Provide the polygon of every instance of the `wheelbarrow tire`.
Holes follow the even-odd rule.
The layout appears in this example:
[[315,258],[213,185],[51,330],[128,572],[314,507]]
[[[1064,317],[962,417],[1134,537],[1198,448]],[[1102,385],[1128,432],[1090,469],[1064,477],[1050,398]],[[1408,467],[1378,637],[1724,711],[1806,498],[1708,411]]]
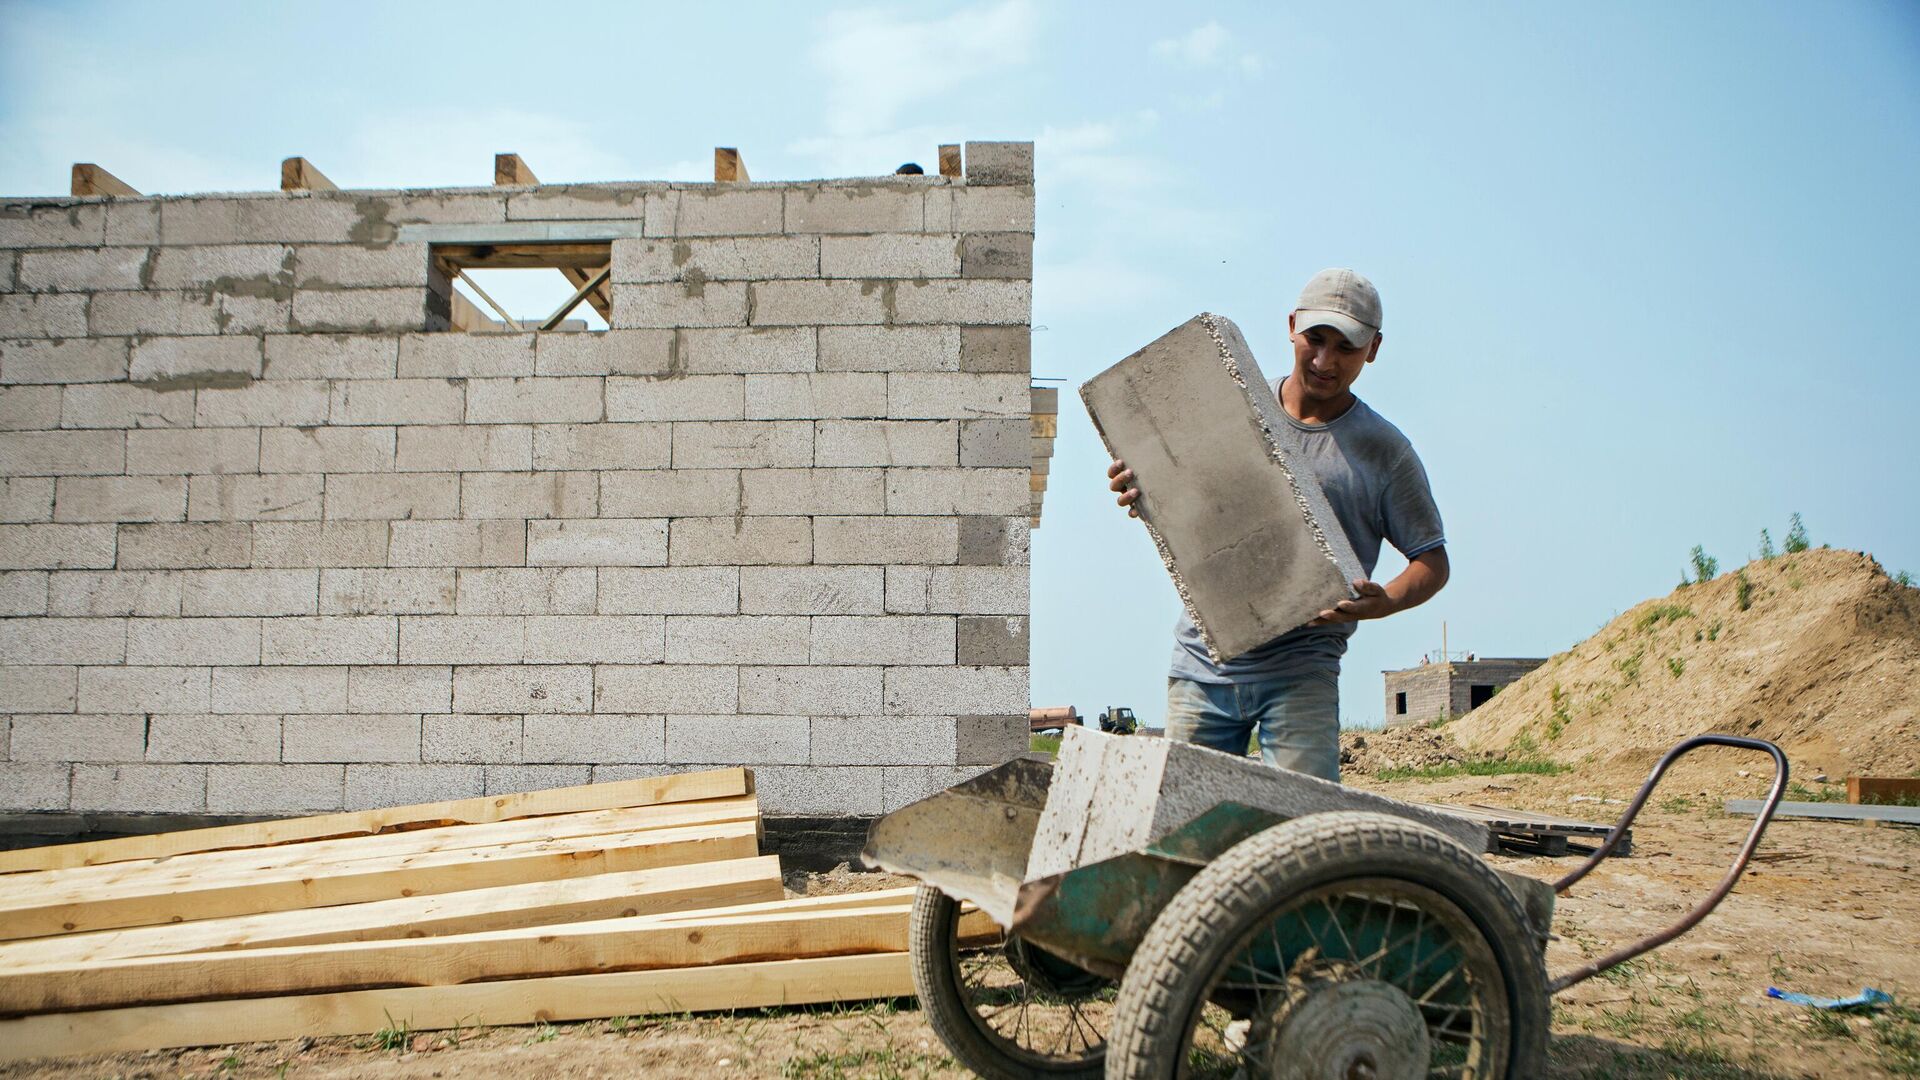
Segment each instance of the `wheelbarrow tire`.
[[[1352,882],[1358,896],[1381,881],[1415,899],[1395,901],[1449,913],[1471,953],[1505,993],[1486,991],[1492,1008],[1479,1067],[1465,1074],[1479,1080],[1530,1080],[1545,1073],[1550,1006],[1541,940],[1511,892],[1482,858],[1437,831],[1405,819],[1377,813],[1329,812],[1291,820],[1247,839],[1213,861],[1184,887],[1154,922],[1131,961],[1116,1001],[1107,1059],[1108,1080],[1159,1080],[1198,1073],[1193,1035],[1230,965],[1243,963],[1262,928],[1274,928],[1291,903],[1316,896],[1337,896],[1342,882]],[[1424,1047],[1428,1022],[1408,998],[1414,1039]],[[1299,1045],[1275,1035],[1273,1064]],[[1276,940],[1273,955],[1285,955]],[[1393,936],[1390,923],[1381,940]]]
[[928,1022],[956,1060],[987,1080],[1020,1080],[1040,1076],[1069,1080],[1094,1080],[1104,1074],[1104,1054],[1097,1049],[1069,1059],[1038,1054],[1010,1042],[987,1024],[969,1001],[961,982],[958,935],[960,904],[934,886],[921,885],[917,892],[910,921],[909,950],[916,991]]

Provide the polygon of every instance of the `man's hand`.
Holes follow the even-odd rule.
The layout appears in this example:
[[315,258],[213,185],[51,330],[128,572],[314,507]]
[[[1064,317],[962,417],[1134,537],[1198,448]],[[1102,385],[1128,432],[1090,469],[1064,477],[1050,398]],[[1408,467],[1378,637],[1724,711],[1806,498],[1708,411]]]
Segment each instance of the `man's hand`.
[[1400,605],[1388,593],[1384,586],[1370,580],[1356,579],[1352,583],[1358,598],[1339,601],[1333,608],[1324,610],[1306,625],[1317,626],[1382,618],[1400,611]]
[[1431,549],[1415,557],[1401,574],[1385,585],[1363,579],[1356,579],[1351,583],[1358,597],[1341,601],[1331,608],[1322,611],[1307,626],[1318,626],[1381,618],[1422,604],[1443,588],[1450,576],[1450,564],[1445,547]]
[[1118,505],[1127,508],[1130,517],[1139,518],[1139,512],[1135,505],[1140,495],[1139,490],[1133,486],[1134,476],[1131,470],[1126,467],[1124,461],[1116,459],[1111,464],[1107,472],[1110,482],[1110,490],[1119,493],[1116,501]]

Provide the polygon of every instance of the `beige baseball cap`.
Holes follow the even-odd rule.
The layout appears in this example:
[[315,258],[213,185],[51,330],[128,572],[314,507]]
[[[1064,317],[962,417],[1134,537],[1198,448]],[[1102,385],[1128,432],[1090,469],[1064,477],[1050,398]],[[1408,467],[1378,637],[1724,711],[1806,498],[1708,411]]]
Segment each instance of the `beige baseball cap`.
[[1343,334],[1351,344],[1363,348],[1370,345],[1381,326],[1382,312],[1379,294],[1369,279],[1350,269],[1330,268],[1317,273],[1302,290],[1296,309],[1295,330],[1302,332],[1314,326],[1331,326]]

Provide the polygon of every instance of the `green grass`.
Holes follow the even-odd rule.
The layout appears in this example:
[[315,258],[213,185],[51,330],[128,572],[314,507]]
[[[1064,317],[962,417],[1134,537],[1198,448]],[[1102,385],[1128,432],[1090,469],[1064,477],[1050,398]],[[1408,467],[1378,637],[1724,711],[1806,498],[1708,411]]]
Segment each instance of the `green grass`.
[[1660,627],[1694,615],[1693,609],[1683,605],[1664,603],[1654,605],[1637,618],[1635,625],[1637,631],[1643,633],[1652,632]]
[[1811,788],[1798,781],[1790,781],[1785,796],[1788,800],[1820,803],[1845,801],[1845,788],[1839,785],[1821,784],[1818,789]]
[[390,1013],[386,1013],[387,1026],[373,1033],[374,1047],[382,1051],[403,1052],[408,1049],[412,1032],[408,1021],[395,1021]]
[[1749,610],[1752,604],[1753,587],[1743,568],[1736,573],[1736,599],[1739,610],[1744,611]]
[[1644,644],[1630,655],[1615,662],[1614,667],[1621,672],[1628,684],[1637,683],[1646,650]]
[[1569,771],[1569,766],[1538,758],[1501,758],[1481,761],[1454,762],[1422,767],[1404,767],[1385,769],[1375,774],[1377,779],[1390,781],[1405,779],[1432,780],[1463,776],[1489,776],[1515,774],[1555,775]]
[[1677,679],[1683,672],[1685,668],[1685,659],[1676,655],[1668,658],[1666,665],[1672,677]]
[[1870,1029],[1874,1037],[1876,1050],[1889,1074],[1895,1076],[1920,1076],[1920,1011],[1904,1005],[1894,1005],[1886,1008],[1874,1017]]
[[1029,741],[1030,750],[1052,754],[1056,754],[1062,740],[1062,735],[1032,734]]

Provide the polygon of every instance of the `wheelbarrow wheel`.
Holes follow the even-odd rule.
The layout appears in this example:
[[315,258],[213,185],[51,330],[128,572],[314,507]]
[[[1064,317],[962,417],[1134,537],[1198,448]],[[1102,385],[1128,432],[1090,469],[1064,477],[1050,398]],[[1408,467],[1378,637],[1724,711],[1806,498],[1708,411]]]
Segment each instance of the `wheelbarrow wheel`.
[[1426,826],[1387,815],[1338,811],[1296,819],[1251,837],[1212,862],[1181,890],[1153,924],[1128,967],[1115,1007],[1107,1075],[1115,1080],[1249,1076],[1315,1080],[1364,1076],[1387,1080],[1446,1076],[1471,1080],[1530,1080],[1544,1074],[1550,1012],[1541,942],[1509,889],[1479,856]]
[[963,927],[961,905],[938,889],[922,885],[916,896],[910,925],[909,946],[917,994],[929,1023],[955,1058],[986,1080],[1022,1080],[1029,1077],[1094,1078],[1102,1075],[1114,993],[1113,984],[1000,930],[981,914],[969,914]]

